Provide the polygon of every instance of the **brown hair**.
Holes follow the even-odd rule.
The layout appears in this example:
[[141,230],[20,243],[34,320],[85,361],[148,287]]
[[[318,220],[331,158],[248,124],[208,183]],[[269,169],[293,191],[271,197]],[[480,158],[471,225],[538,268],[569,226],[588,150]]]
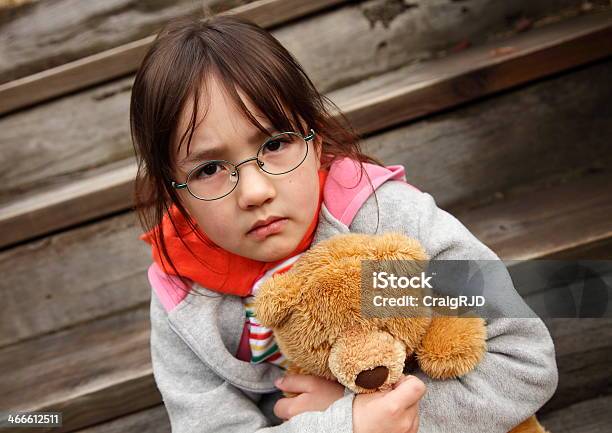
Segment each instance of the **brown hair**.
[[[206,78],[214,74],[235,103],[254,126],[264,133],[270,134],[247,109],[236,90],[237,85],[278,130],[295,130],[307,135],[298,119],[303,119],[322,139],[321,169],[327,169],[336,158],[345,156],[361,162],[368,162],[383,166],[382,162],[361,152],[358,136],[346,118],[332,101],[319,93],[298,62],[268,31],[245,19],[230,15],[210,15],[203,18],[191,17],[174,19],[161,29],[144,58],[136,75],[131,94],[130,119],[131,134],[138,165],[134,188],[134,206],[143,229],[147,232],[160,226],[165,213],[175,226],[169,210],[169,204],[175,204],[191,228],[198,233],[170,182],[173,177],[175,157],[172,146],[178,133],[178,120],[190,96],[194,102],[188,127],[180,138],[179,147],[187,140],[187,153],[197,124],[200,92],[207,87]],[[153,238],[164,259],[185,284],[190,286],[175,268],[161,233]],[[327,105],[336,109],[336,117],[332,116]]]

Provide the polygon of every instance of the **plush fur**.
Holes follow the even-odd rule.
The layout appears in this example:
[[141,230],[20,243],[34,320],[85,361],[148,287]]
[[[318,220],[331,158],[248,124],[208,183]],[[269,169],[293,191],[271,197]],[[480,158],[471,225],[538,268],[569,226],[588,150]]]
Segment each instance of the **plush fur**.
[[[333,237],[319,243],[303,254],[289,272],[272,277],[260,287],[255,303],[256,314],[262,325],[272,328],[279,348],[290,362],[288,373],[312,374],[339,382],[356,393],[368,393],[391,388],[408,368],[417,364],[425,374],[436,379],[449,379],[461,376],[472,370],[482,358],[486,350],[486,330],[484,320],[477,317],[459,317],[443,316],[423,307],[413,310],[411,317],[399,317],[396,313],[388,317],[368,317],[361,312],[362,291],[361,282],[362,260],[382,260],[403,262],[384,262],[391,267],[385,270],[399,276],[419,275],[429,257],[418,241],[399,233],[372,235],[351,233]],[[533,416],[514,429],[513,433],[546,433]]]

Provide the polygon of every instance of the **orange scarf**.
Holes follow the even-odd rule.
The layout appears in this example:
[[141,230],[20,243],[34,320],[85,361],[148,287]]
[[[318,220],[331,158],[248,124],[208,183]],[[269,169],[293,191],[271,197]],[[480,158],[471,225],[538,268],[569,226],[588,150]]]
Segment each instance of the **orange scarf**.
[[[319,193],[317,210],[304,236],[294,251],[287,256],[273,262],[264,262],[251,259],[228,252],[210,240],[206,234],[199,230],[200,236],[205,239],[204,243],[190,227],[175,205],[171,206],[169,210],[175,223],[176,229],[166,213],[163,218],[162,223],[164,240],[170,256],[179,274],[197,283],[205,288],[222,293],[244,297],[250,294],[253,284],[262,274],[287,259],[308,249],[314,237],[323,196],[323,188],[329,171],[319,170]],[[140,239],[150,244],[152,248],[153,259],[164,272],[170,275],[176,275],[170,266],[162,256],[161,251],[153,238],[159,234],[159,225],[150,231],[141,235]],[[187,244],[192,253],[186,248],[181,239]]]

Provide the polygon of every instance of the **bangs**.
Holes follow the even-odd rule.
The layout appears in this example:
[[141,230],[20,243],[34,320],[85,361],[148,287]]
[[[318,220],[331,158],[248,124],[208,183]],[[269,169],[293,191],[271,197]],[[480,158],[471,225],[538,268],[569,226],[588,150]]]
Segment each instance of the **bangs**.
[[[190,151],[190,147],[194,133],[205,117],[210,105],[210,83],[214,80],[221,85],[222,91],[239,110],[247,121],[264,134],[271,135],[273,131],[267,128],[257,120],[257,116],[266,118],[274,129],[278,131],[296,131],[306,136],[307,132],[299,120],[309,117],[299,112],[299,107],[292,105],[292,98],[282,92],[279,83],[283,83],[284,77],[273,76],[275,71],[268,68],[257,57],[242,58],[240,62],[233,60],[237,57],[220,57],[212,50],[202,47],[206,61],[199,62],[200,68],[196,73],[198,77],[187,93],[186,97],[181,106],[177,120],[173,128],[173,138],[178,133],[180,113],[188,109],[189,122],[178,143],[178,152],[187,141],[187,155]],[[258,113],[252,113],[243,101],[237,89],[241,91]],[[201,102],[205,100],[205,106],[200,108]],[[248,64],[248,60],[255,62],[255,64]],[[244,67],[251,73],[246,74]]]

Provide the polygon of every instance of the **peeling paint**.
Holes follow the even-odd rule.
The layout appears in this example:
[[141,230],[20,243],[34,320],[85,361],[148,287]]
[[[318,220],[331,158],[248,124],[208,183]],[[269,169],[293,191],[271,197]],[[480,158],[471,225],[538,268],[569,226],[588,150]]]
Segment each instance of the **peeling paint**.
[[418,3],[399,0],[383,0],[370,3],[370,5],[363,7],[362,11],[364,16],[370,24],[370,29],[375,26],[376,22],[380,21],[385,28],[388,28],[391,22],[398,16],[404,13],[405,11],[419,7]]

